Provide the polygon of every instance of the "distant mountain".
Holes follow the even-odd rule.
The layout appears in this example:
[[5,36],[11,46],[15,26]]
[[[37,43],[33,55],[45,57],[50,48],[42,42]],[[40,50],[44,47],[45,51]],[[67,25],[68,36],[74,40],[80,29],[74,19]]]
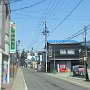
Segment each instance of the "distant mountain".
[[87,41],[86,45],[90,48],[90,41]]
[[[86,44],[87,47],[90,48],[90,41],[87,41]],[[82,42],[82,45],[85,45],[85,42]]]

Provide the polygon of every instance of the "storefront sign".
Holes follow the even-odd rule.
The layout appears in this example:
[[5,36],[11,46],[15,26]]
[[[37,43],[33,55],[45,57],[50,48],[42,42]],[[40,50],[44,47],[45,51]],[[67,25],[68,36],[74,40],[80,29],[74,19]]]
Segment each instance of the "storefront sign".
[[16,32],[16,26],[15,22],[10,22],[10,53],[16,53],[16,39],[15,41],[16,38],[16,34],[15,36]]

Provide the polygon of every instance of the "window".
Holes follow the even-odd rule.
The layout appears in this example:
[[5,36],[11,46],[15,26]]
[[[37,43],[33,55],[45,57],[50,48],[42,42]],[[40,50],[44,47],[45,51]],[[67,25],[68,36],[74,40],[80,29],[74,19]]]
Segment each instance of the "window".
[[60,54],[75,54],[75,50],[73,49],[60,49]]
[[49,46],[49,57],[52,57],[52,46]]
[[60,49],[60,54],[66,54],[66,50],[64,49]]
[[68,54],[75,54],[75,50],[74,49],[71,49],[67,50]]

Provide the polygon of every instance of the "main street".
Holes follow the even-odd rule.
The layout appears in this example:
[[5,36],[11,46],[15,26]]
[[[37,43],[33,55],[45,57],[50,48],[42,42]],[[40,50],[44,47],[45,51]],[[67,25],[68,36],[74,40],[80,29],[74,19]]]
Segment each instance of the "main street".
[[31,69],[26,68],[22,68],[23,73],[25,80],[28,90],[90,90],[86,88],[75,84],[73,83],[71,83],[67,81],[60,79],[55,78],[47,75],[44,73],[35,71]]

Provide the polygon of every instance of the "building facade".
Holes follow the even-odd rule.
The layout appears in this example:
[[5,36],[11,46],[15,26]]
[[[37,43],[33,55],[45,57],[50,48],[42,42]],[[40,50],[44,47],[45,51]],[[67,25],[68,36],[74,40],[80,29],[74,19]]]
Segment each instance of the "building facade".
[[[0,76],[3,76],[1,77],[0,78],[0,89],[1,87],[1,83],[9,83],[9,37],[10,23],[10,11],[9,0],[0,0],[0,73],[1,75]],[[5,71],[6,69],[6,73]]]
[[52,72],[52,71],[55,67],[56,71],[57,69],[58,64],[60,68],[60,65],[66,65],[66,68],[72,70],[72,66],[76,65],[80,63],[79,60],[79,47],[81,43],[77,42],[73,40],[68,40],[70,41],[64,40],[48,40],[47,48],[48,54],[47,52],[48,58],[48,71]]
[[[80,46],[79,53],[79,59],[81,63],[84,63],[85,51],[85,42],[82,42]],[[87,68],[90,69],[90,41],[87,41],[86,44],[86,51],[87,63],[88,64]]]

